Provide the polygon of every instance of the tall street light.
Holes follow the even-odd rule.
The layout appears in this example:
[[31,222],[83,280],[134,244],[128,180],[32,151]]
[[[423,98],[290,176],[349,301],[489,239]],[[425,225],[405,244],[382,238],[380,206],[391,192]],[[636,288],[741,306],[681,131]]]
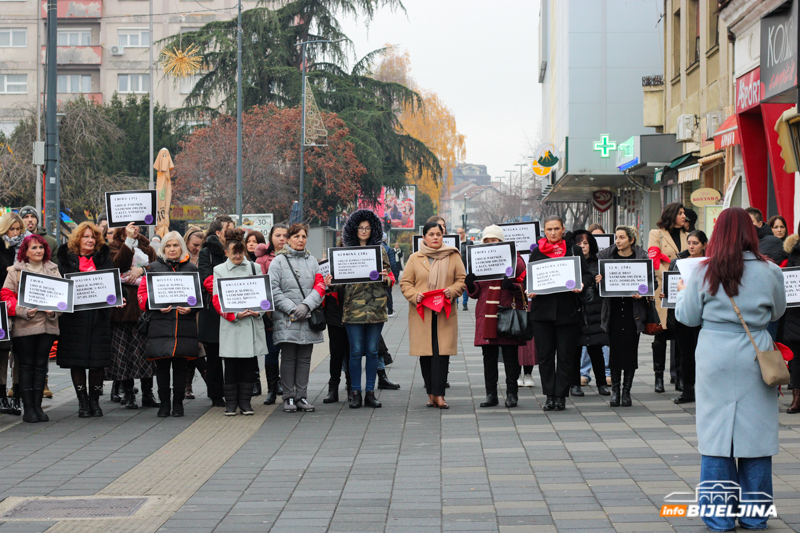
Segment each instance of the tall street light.
[[522,222],[523,206],[523,180],[522,182],[523,176],[523,168],[528,164],[524,163],[522,164],[515,164],[515,166],[520,167],[519,173],[520,183],[520,209],[519,222]]
[[297,44],[296,46],[301,46],[301,52],[302,58],[301,62],[302,82],[301,111],[301,132],[300,155],[300,172],[299,195],[299,209],[300,221],[304,220],[304,149],[306,142],[306,49],[306,45],[310,44],[327,43],[336,43],[344,41],[346,39],[339,39],[337,40],[319,40],[305,41]]

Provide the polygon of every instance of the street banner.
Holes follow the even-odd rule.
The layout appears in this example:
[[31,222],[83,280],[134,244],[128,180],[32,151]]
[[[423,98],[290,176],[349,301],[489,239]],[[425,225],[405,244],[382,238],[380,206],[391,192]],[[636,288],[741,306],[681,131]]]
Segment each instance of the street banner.
[[220,307],[223,313],[237,313],[247,310],[258,312],[271,311],[274,307],[269,275],[258,275],[245,277],[227,278],[215,277],[216,288]]
[[474,274],[476,281],[499,280],[507,276],[514,277],[517,259],[516,248],[514,242],[502,242],[498,243],[471,245],[466,248],[466,254],[468,273]]
[[497,225],[502,228],[505,242],[514,242],[520,254],[529,254],[536,247],[540,236],[540,225],[539,221],[499,224]]
[[140,226],[144,225],[148,226],[155,225],[157,209],[157,190],[140,190],[134,191],[105,192],[105,198],[106,210],[109,228],[126,227],[131,221]]
[[549,258],[527,264],[527,292],[538,295],[543,295],[570,291],[582,288],[580,257],[570,256],[571,257]]
[[782,269],[786,296],[787,307],[800,307],[800,267],[788,267]]
[[19,306],[31,309],[35,308],[40,311],[73,312],[74,281],[68,279],[58,278],[41,274],[36,274],[26,271],[21,271],[18,302]]
[[599,263],[599,272],[602,277],[600,285],[600,297],[629,297],[635,294],[643,296],[654,296],[654,273],[652,259],[601,259]]
[[200,280],[198,272],[147,272],[146,277],[148,301],[148,308],[152,310],[164,309],[171,306],[176,307],[203,308],[203,303]]
[[[679,282],[682,278],[679,271],[668,271],[663,273],[663,285],[662,292],[666,295],[661,301],[661,308],[674,309],[676,306],[678,294],[678,289],[677,287]],[[797,304],[800,305],[800,300]]]
[[598,251],[601,251],[610,247],[615,243],[615,234],[593,234],[598,246]]
[[230,215],[236,226],[246,230],[260,231],[267,240],[273,224],[274,218],[272,213],[262,213],[260,214],[243,214],[241,223],[238,219],[238,215],[234,214]]
[[684,284],[688,285],[690,278],[697,269],[700,263],[706,259],[706,257],[700,257],[698,258],[692,258],[680,259],[676,261],[677,268],[681,274]]
[[123,305],[123,295],[119,268],[98,271],[69,273],[65,274],[65,278],[74,281],[74,312],[93,309],[110,308]]
[[319,266],[321,276],[322,274],[323,279],[330,274],[330,264],[328,259],[323,260],[319,261]]
[[[460,240],[457,234],[448,234],[444,235],[442,240],[444,246],[450,246],[455,248],[460,251]],[[423,236],[421,235],[412,235],[413,242],[412,246],[413,248],[412,253],[416,253],[419,249],[419,244],[422,240]]]
[[328,248],[328,257],[332,279],[331,284],[345,284],[377,282],[381,281],[382,261],[382,253],[381,246],[336,247]]

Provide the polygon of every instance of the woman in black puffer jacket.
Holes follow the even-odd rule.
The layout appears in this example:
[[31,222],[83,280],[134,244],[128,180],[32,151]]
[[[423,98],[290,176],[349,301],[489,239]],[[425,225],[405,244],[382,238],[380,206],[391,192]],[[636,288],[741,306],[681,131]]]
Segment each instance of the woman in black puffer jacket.
[[[780,340],[788,346],[797,355],[789,364],[791,374],[792,392],[792,402],[786,413],[794,414],[800,412],[800,307],[787,307],[783,320],[783,328],[782,335]],[[787,237],[784,242],[784,250],[788,255],[787,267],[795,267],[800,266],[800,230],[798,234],[794,234]]]
[[[605,396],[610,394],[606,384],[605,369],[605,360],[603,354],[603,347],[609,344],[609,336],[602,328],[602,314],[603,300],[599,294],[599,286],[595,283],[591,283],[581,295],[583,300],[582,311],[582,319],[580,346],[586,346],[595,376],[598,394]],[[577,230],[573,235],[574,242],[582,249],[588,267],[594,278],[599,274],[599,266],[597,255],[599,250],[596,240],[592,234],[585,230]],[[570,393],[572,395],[582,396],[583,392],[580,388],[580,361],[582,351],[579,347],[574,363],[573,378],[573,387]]]

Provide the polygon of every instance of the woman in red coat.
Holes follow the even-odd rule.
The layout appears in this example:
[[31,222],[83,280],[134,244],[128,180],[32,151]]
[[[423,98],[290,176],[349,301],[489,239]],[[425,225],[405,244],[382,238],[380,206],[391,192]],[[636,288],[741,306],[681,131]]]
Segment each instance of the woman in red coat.
[[[497,336],[497,318],[498,306],[511,307],[513,303],[517,309],[523,309],[523,293],[522,289],[526,273],[526,262],[517,254],[516,271],[513,277],[507,277],[503,280],[475,281],[475,275],[471,273],[465,279],[469,297],[478,300],[475,308],[476,326],[474,345],[482,348],[487,399],[479,405],[483,407],[498,406],[498,357],[501,348],[506,377],[506,395],[505,404],[507,408],[516,407],[518,403],[518,379],[520,372],[518,353],[519,347],[525,345],[524,341],[514,338]],[[486,244],[504,242],[503,229],[495,224],[484,229],[482,242]]]

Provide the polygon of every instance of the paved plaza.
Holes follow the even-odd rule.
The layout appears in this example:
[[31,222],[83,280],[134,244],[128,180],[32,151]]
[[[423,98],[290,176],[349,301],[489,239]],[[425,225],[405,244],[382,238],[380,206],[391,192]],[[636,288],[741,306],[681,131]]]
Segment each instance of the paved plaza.
[[[68,372],[51,364],[50,384],[56,398],[44,401],[51,423],[23,424],[18,417],[0,416],[0,532],[311,532],[351,532],[432,533],[442,531],[480,531],[508,533],[706,531],[700,519],[659,517],[663,497],[675,491],[692,492],[700,477],[693,404],[676,405],[670,401],[678,395],[671,387],[666,394],[653,393],[649,338],[643,337],[631,408],[608,408],[608,397],[599,397],[591,385],[585,397],[568,399],[566,412],[543,413],[541,387],[521,389],[519,408],[478,408],[485,395],[481,351],[473,346],[474,316],[460,312],[460,352],[450,360],[449,410],[429,409],[416,358],[408,356],[407,306],[395,288],[398,315],[386,324],[383,335],[396,361],[389,369],[389,378],[402,384],[402,390],[379,392],[384,408],[351,410],[344,403],[323,405],[328,377],[327,343],[315,346],[310,401],[318,407],[315,413],[289,415],[254,398],[255,417],[223,417],[221,408],[210,409],[201,380],[194,382],[198,399],[187,401],[185,418],[157,419],[155,409],[125,410],[103,398],[104,418],[80,419]],[[779,518],[770,520],[770,530],[800,531],[800,416],[781,414],[781,454],[774,458],[774,494]],[[47,500],[57,497],[73,498],[75,503]],[[782,412],[789,403],[789,395],[781,397]]]

